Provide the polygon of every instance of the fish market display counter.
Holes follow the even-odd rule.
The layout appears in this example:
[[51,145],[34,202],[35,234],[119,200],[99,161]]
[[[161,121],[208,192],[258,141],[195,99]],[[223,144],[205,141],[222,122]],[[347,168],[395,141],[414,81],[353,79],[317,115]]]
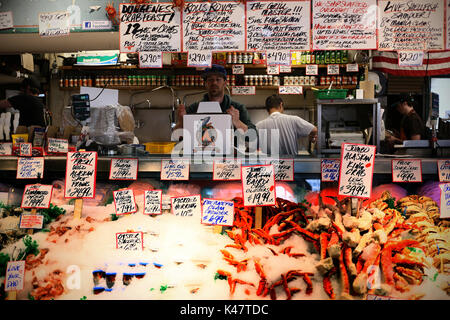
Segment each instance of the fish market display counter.
[[[174,299],[200,300],[261,299],[449,299],[449,221],[441,218],[437,159],[421,159],[421,183],[393,183],[392,159],[376,158],[370,199],[346,198],[339,196],[335,159],[297,158],[264,166],[266,160],[243,162],[226,172],[224,168],[213,164],[188,161],[189,166],[180,175],[188,175],[186,180],[175,180],[181,176],[168,177],[165,168],[169,158],[159,157],[138,158],[137,168],[130,162],[115,162],[112,169],[112,158],[98,157],[94,172],[94,193],[91,197],[67,196],[67,185],[84,186],[74,178],[89,177],[76,165],[85,164],[88,170],[93,163],[85,157],[66,171],[67,157],[45,157],[43,174],[36,179],[17,179],[18,157],[3,157],[0,161],[0,293],[2,299],[147,299],[151,300]],[[251,190],[251,183],[271,185],[269,193],[260,195],[265,205],[247,205],[252,197],[242,196]],[[120,170],[135,168],[136,177],[119,176]],[[266,177],[264,168],[276,168],[273,180],[259,178]],[[5,281],[12,274],[17,281]],[[272,193],[274,204],[268,204]],[[254,171],[243,170],[250,165]]]

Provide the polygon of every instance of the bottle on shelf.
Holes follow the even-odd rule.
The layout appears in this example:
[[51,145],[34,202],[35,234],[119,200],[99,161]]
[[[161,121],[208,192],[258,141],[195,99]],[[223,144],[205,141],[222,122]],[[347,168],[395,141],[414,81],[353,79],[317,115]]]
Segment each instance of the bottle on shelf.
[[342,52],[341,56],[341,60],[343,64],[347,64],[348,62],[348,51],[346,50]]
[[335,51],[331,51],[330,54],[330,64],[335,64],[336,62],[336,53]]
[[316,52],[311,52],[311,59],[310,57],[311,61],[311,64],[316,64]]
[[336,64],[341,64],[341,51],[337,50],[339,51],[336,51],[336,58],[335,58],[336,60]]
[[309,51],[307,51],[306,54],[306,64],[311,64],[311,55]]
[[324,64],[329,64],[330,62],[330,52],[328,51],[325,52]]

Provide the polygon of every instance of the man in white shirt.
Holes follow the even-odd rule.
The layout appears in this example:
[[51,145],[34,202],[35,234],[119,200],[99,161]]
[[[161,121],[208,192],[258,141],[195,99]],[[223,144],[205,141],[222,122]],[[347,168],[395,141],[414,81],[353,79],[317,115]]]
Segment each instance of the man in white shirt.
[[[310,142],[316,142],[318,130],[314,125],[299,117],[298,116],[283,114],[284,109],[283,105],[283,101],[279,95],[275,94],[268,97],[265,104],[266,108],[269,113],[269,117],[257,123],[256,126],[258,130],[260,144],[262,151],[268,154],[272,154],[277,152],[276,147],[277,142],[279,143],[279,155],[292,155],[294,156],[298,154],[298,138],[308,136]],[[279,141],[277,141],[277,131],[279,137]]]

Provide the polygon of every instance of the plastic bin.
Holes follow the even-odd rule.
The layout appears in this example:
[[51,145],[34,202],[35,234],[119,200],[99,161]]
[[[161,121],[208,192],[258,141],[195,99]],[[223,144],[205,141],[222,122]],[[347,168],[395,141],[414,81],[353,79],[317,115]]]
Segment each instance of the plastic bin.
[[145,150],[153,154],[169,154],[171,153],[174,146],[175,146],[176,142],[146,142],[148,143],[144,143],[145,147]]

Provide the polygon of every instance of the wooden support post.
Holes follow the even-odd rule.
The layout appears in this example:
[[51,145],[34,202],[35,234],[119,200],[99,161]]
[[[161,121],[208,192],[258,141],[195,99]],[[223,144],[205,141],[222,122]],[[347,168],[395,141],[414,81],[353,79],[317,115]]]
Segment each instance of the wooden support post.
[[213,233],[219,234],[222,233],[223,227],[218,225],[214,225],[213,228]]
[[80,219],[82,215],[83,199],[81,198],[77,198],[79,199],[75,199],[74,210],[74,219]]
[[6,300],[16,300],[17,298],[17,291],[8,291],[7,294]]
[[258,229],[262,228],[262,207],[255,207],[255,228]]

